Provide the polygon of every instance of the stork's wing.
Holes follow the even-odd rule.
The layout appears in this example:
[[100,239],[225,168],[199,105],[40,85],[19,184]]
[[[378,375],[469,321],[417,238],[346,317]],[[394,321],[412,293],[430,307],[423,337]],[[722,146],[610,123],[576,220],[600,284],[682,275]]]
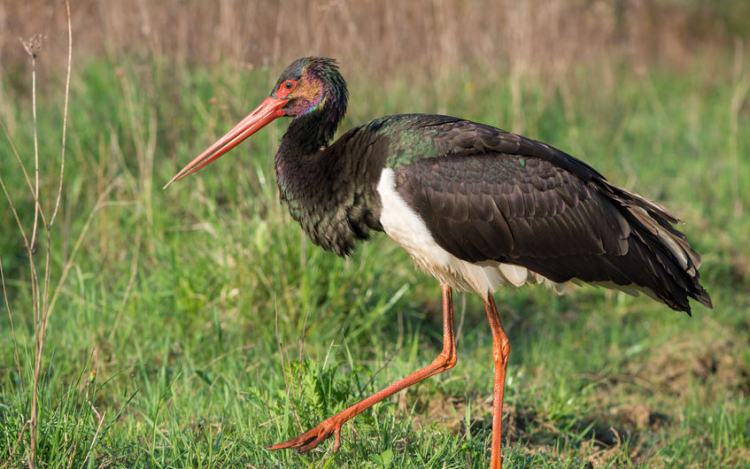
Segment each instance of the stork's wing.
[[572,174],[544,160],[507,154],[493,154],[485,156],[466,156],[456,155],[425,159],[396,169],[396,188],[422,218],[441,247],[460,258],[472,262],[492,260],[522,264],[524,259],[550,259],[578,255],[600,255],[608,253],[619,256],[627,252],[630,226],[623,216],[606,197]]
[[453,132],[440,132],[451,140],[437,143],[448,149],[440,156],[417,159],[395,167],[396,189],[424,221],[437,243],[456,257],[474,263],[491,260],[523,266],[557,283],[573,279],[594,283],[609,283],[643,289],[676,309],[689,311],[688,295],[710,307],[710,299],[698,281],[699,256],[690,248],[683,234],[670,225],[678,220],[664,208],[635,194],[611,185],[598,173],[580,161],[547,145],[490,127],[465,121],[450,122]]

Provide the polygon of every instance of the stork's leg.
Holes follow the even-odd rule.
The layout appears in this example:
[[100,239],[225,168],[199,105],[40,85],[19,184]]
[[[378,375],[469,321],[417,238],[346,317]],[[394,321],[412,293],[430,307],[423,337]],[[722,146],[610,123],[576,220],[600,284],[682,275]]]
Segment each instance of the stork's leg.
[[267,446],[266,449],[273,450],[289,448],[298,448],[298,452],[303,452],[313,449],[325,439],[333,434],[335,435],[334,452],[337,452],[340,446],[340,430],[342,425],[352,418],[375,404],[408,387],[429,377],[449,369],[455,365],[457,359],[454,332],[452,290],[448,285],[442,285],[443,329],[443,349],[430,365],[408,376],[337,414],[325,420],[317,426],[293,439],[278,444]]
[[493,358],[495,369],[493,400],[493,418],[492,433],[491,458],[490,469],[501,469],[501,457],[502,417],[503,399],[507,362],[510,348],[508,339],[502,326],[492,294],[490,292],[484,302],[493,337]]

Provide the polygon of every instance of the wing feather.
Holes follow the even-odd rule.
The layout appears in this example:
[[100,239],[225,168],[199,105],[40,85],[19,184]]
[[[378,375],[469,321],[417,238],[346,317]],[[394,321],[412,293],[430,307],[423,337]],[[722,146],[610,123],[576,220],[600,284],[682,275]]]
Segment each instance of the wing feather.
[[[494,261],[522,267],[558,283],[571,280],[643,290],[674,308],[689,311],[688,295],[709,306],[710,298],[700,284],[697,270],[701,258],[689,247],[684,235],[670,225],[678,220],[663,207],[636,194],[609,184],[604,177],[584,163],[550,146],[487,126],[433,115],[435,122],[430,128],[430,152],[425,158],[401,152],[399,158],[389,162],[395,173],[396,189],[423,220],[438,244],[459,259],[478,264]],[[514,283],[526,278],[526,270],[508,272]]]

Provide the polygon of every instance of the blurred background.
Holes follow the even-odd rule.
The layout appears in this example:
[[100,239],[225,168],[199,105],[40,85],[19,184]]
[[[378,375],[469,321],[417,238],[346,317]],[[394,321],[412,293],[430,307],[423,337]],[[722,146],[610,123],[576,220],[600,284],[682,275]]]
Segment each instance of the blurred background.
[[[77,60],[96,57],[114,61],[158,58],[175,67],[206,66],[229,63],[238,69],[269,67],[282,69],[293,59],[310,54],[336,57],[359,77],[386,78],[394,74],[412,73],[427,78],[426,83],[463,69],[516,70],[559,78],[578,65],[595,64],[605,69],[619,62],[641,68],[655,65],[685,69],[696,59],[727,52],[746,43],[750,31],[750,4],[729,0],[548,0],[501,1],[482,0],[450,1],[346,0],[317,1],[295,0],[249,2],[237,0],[207,2],[188,0],[102,2],[91,0],[72,3],[72,25]],[[67,26],[64,2],[7,0],[0,7],[0,65],[5,73],[25,64],[26,58],[17,41],[37,33],[46,35],[45,54],[49,70],[66,62]]]
[[[746,51],[750,33],[750,3],[730,0],[565,0],[483,1],[418,0],[312,1],[303,0],[259,1],[221,0],[214,2],[187,0],[105,2],[90,0],[75,3],[71,10],[76,75],[95,62],[110,64],[111,73],[132,72],[138,76],[139,85],[152,93],[167,94],[196,70],[212,70],[235,97],[221,96],[208,104],[253,106],[243,98],[248,91],[247,71],[265,72],[269,86],[290,61],[309,54],[337,58],[353,93],[361,92],[365,98],[352,102],[349,115],[356,125],[375,116],[363,111],[365,101],[386,99],[389,105],[374,112],[454,112],[447,105],[460,103],[482,114],[482,101],[491,99],[500,115],[494,122],[518,133],[537,130],[527,115],[533,106],[526,102],[526,95],[538,93],[547,100],[557,97],[567,102],[566,120],[572,124],[574,97],[588,92],[613,93],[626,77],[650,82],[649,71],[689,74],[696,69],[726,83],[741,84],[746,76]],[[0,5],[0,70],[7,84],[0,96],[0,105],[8,109],[11,101],[30,98],[29,59],[20,42],[40,33],[44,47],[37,73],[39,86],[59,85],[68,56],[67,25],[64,2],[9,0]],[[508,86],[508,94],[479,95],[478,91],[497,84]],[[407,88],[420,91],[411,97],[388,100]],[[6,125],[16,128],[11,117]]]
[[[415,270],[408,256],[381,235],[341,260],[309,243],[278,198],[272,158],[287,122],[274,123],[204,171],[161,191],[171,176],[266,97],[280,72],[295,58],[311,55],[336,57],[349,84],[350,104],[343,131],[385,114],[424,112],[465,117],[544,141],[590,163],[610,180],[666,205],[686,223],[679,226],[702,257],[701,281],[714,299],[714,311],[695,305],[690,319],[650,300],[587,286],[563,296],[538,288],[503,289],[495,294],[511,344],[504,429],[505,463],[510,467],[549,468],[750,467],[750,190],[750,63],[750,2],[726,0],[491,0],[71,1],[72,62],[70,88],[67,96],[68,24],[65,1],[3,0],[0,4],[0,256],[4,300],[0,323],[0,467],[37,467],[484,468],[489,458],[491,339],[481,303],[474,295],[457,295],[459,365],[365,413],[346,426],[339,455],[325,443],[312,455],[264,451],[263,445],[286,439],[431,361],[441,348],[440,299],[437,282]],[[55,210],[65,135],[65,165],[60,208],[48,238],[35,212],[34,169],[38,161],[40,206],[48,221]],[[35,37],[40,45],[33,60],[24,48]]]

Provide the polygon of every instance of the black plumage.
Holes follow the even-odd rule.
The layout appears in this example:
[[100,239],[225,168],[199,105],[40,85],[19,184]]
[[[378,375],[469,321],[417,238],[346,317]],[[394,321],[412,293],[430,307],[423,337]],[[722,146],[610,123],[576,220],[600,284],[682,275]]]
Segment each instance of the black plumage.
[[442,116],[423,116],[443,137],[436,142],[443,150],[442,154],[407,162],[396,167],[396,188],[423,220],[438,244],[456,257],[474,264],[490,260],[522,266],[557,283],[573,280],[617,286],[633,286],[650,294],[674,309],[690,312],[689,296],[710,307],[710,298],[699,282],[700,257],[689,246],[684,235],[672,227],[678,220],[664,208],[633,193],[613,185],[591,167],[567,154],[548,145],[484,125]]

